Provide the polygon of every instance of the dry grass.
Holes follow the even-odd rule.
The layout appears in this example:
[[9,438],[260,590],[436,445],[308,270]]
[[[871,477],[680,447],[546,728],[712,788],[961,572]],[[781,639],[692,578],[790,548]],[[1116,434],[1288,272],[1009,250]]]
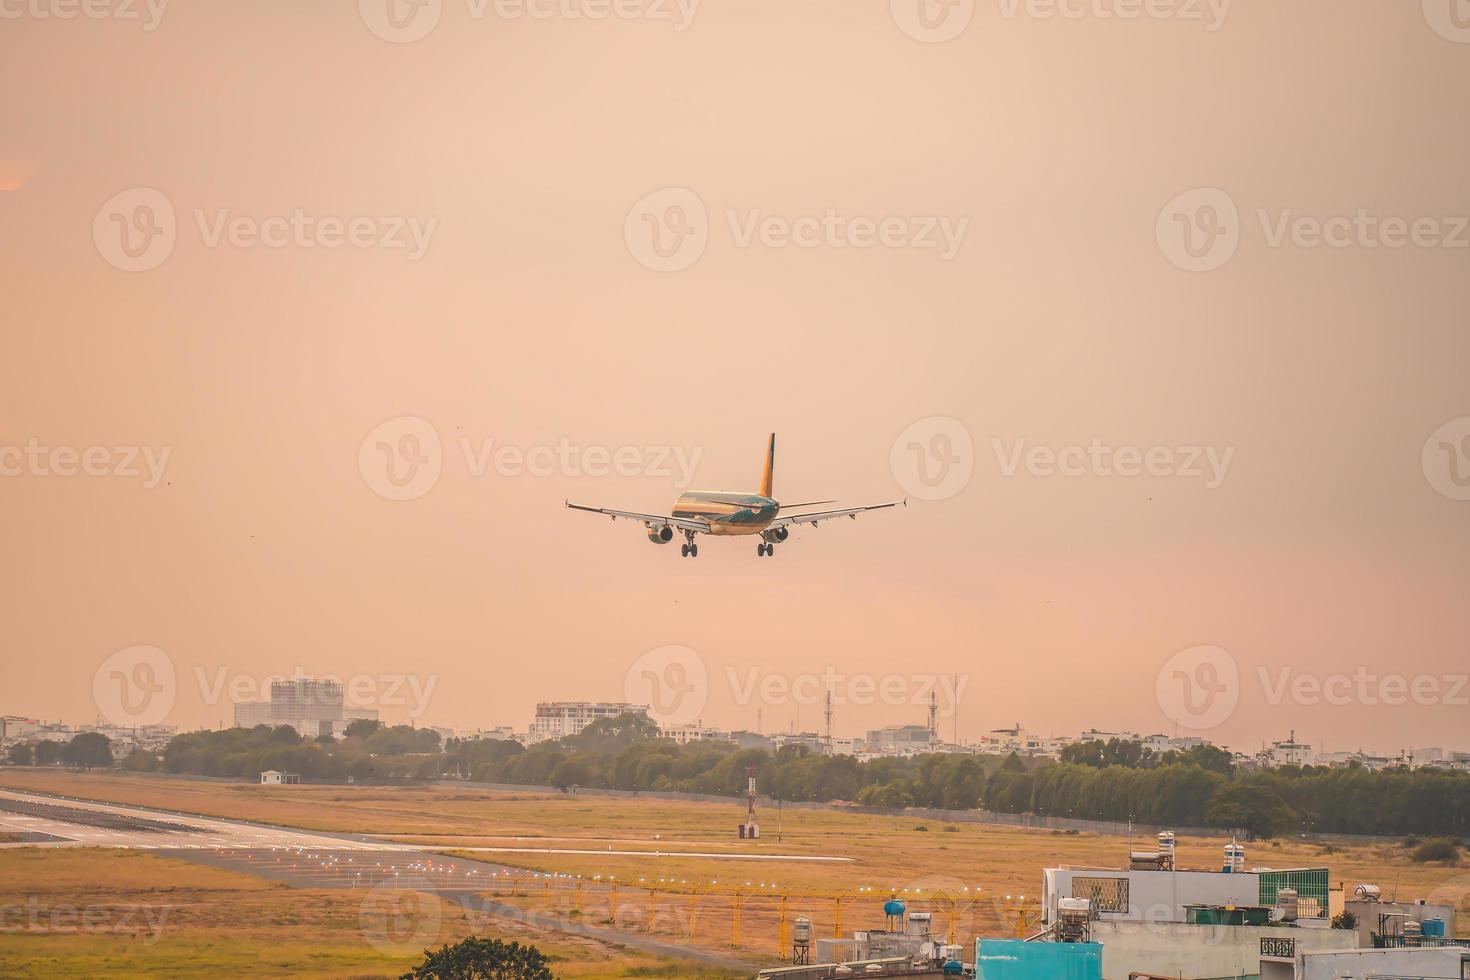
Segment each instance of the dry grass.
[[[62,977],[119,976],[396,977],[421,958],[419,944],[388,944],[363,918],[363,901],[350,891],[293,889],[243,874],[143,852],[116,850],[17,848],[0,852],[0,975],[7,977]],[[558,977],[688,976],[688,969],[630,951],[495,920],[483,933],[533,943],[555,958]],[[453,942],[474,931],[462,908],[452,903],[438,903],[439,926],[430,942]]]
[[[640,931],[647,927],[648,902],[654,902],[654,931],[710,948],[727,948],[733,928],[729,887],[736,883],[772,897],[749,899],[742,914],[742,947],[775,953],[780,893],[788,896],[787,913],[812,917],[820,936],[836,928],[835,903],[828,895],[872,888],[875,900],[853,899],[843,909],[843,930],[875,925],[878,905],[890,890],[981,895],[957,909],[959,937],[1012,933],[1021,895],[1032,905],[1041,889],[1041,868],[1063,864],[1120,867],[1128,844],[1121,838],[787,808],[778,820],[769,809],[761,813],[764,836],[759,842],[739,842],[734,833],[743,805],[566,795],[552,791],[490,791],[459,788],[271,787],[126,776],[0,771],[0,785],[273,822],[324,830],[373,833],[448,851],[473,846],[545,846],[644,851],[638,855],[462,854],[522,868],[618,879],[621,892],[616,904],[600,893],[583,908],[584,920]],[[1373,881],[1405,900],[1450,900],[1469,913],[1470,874],[1457,868],[1414,864],[1398,844],[1322,844],[1285,840],[1250,844],[1249,863],[1278,867],[1329,866],[1335,882]],[[678,856],[687,849],[843,856],[853,860],[842,864],[714,860]],[[1222,840],[1182,838],[1177,849],[1183,867],[1219,868]],[[641,888],[662,878],[704,883],[707,894],[694,903],[688,895],[650,894]],[[541,896],[541,900],[570,915],[571,898]]]

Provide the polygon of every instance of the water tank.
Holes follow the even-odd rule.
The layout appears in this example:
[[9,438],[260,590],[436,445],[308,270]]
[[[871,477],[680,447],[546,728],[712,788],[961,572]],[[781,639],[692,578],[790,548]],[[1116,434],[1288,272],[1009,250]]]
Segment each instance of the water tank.
[[1406,938],[1411,937],[1420,937],[1423,933],[1422,926],[1420,922],[1413,920],[1406,920],[1403,926],[1403,934]]
[[1354,893],[1355,898],[1360,901],[1377,903],[1381,901],[1381,890],[1378,885],[1369,883],[1363,883],[1356,886]]
[[794,920],[793,937],[795,941],[804,943],[810,942],[811,936],[811,919],[804,917],[799,917]]
[[1299,895],[1295,889],[1287,888],[1281,888],[1277,890],[1276,904],[1282,911],[1282,922],[1293,922],[1297,921],[1299,910]]
[[1238,873],[1245,870],[1245,849],[1243,845],[1233,842],[1224,847],[1224,859],[1222,870],[1227,873]]
[[906,907],[904,903],[896,899],[891,899],[884,903],[883,910],[885,915],[891,917],[902,917],[906,911]]
[[947,976],[961,976],[964,971],[963,963],[956,959],[950,959],[943,964],[943,973]]
[[1445,923],[1442,917],[1434,916],[1423,920],[1422,925],[1422,935],[1426,937],[1435,938],[1444,938],[1446,934],[1445,929]]

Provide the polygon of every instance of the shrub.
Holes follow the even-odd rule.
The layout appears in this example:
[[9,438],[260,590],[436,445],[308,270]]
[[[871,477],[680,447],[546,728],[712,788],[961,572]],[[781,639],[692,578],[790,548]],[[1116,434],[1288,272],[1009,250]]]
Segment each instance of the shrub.
[[1412,851],[1411,858],[1415,863],[1440,862],[1458,863],[1459,847],[1454,840],[1447,838],[1431,838],[1424,841]]

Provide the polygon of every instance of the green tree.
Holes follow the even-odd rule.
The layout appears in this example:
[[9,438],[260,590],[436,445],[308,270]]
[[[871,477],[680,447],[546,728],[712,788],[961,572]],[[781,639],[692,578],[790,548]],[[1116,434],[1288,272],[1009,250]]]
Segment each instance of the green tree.
[[53,765],[61,760],[61,743],[47,739],[36,743],[34,747],[35,764],[39,766]]
[[380,722],[373,719],[354,719],[348,723],[344,731],[345,738],[366,738],[379,729]]
[[122,765],[125,770],[140,772],[150,772],[157,771],[159,767],[159,761],[157,756],[154,752],[140,748],[134,748],[123,761]]
[[7,754],[8,761],[11,765],[22,766],[32,766],[35,761],[33,748],[30,744],[18,743],[10,747]]
[[400,980],[552,980],[548,957],[535,946],[481,937],[471,936],[453,945],[446,945],[437,950],[425,950],[425,961],[402,976]]
[[1224,787],[1215,794],[1206,812],[1206,820],[1213,826],[1225,828],[1232,827],[1243,827],[1254,837],[1270,837],[1288,830],[1295,824],[1295,815],[1270,785],[1258,783],[1236,783]]
[[89,770],[95,767],[111,767],[114,762],[109,739],[98,732],[86,732],[74,736],[61,750],[62,761],[68,765]]

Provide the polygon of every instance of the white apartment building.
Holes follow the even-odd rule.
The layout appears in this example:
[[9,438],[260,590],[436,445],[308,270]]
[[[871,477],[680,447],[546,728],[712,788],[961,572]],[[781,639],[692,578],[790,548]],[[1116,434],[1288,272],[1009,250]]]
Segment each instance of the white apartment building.
[[613,718],[625,713],[648,714],[649,706],[620,702],[580,702],[539,702],[536,706],[535,716],[528,732],[528,741],[537,741],[567,737],[580,733],[588,724],[601,719]]

